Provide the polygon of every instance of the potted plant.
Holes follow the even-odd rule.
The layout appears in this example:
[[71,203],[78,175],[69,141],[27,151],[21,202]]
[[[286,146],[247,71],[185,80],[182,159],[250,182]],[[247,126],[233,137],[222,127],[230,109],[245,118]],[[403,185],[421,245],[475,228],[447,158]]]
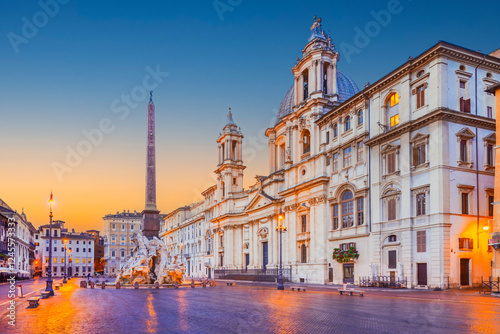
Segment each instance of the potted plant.
[[342,250],[338,248],[335,248],[333,252],[332,258],[338,262],[340,263],[344,263],[356,260],[359,258],[359,254],[355,248],[350,246],[348,250]]

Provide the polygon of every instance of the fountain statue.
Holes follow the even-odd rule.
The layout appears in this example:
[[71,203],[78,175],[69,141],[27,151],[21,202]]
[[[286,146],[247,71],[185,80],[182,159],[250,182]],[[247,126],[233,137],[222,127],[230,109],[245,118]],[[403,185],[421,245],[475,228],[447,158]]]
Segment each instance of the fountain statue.
[[156,237],[150,240],[144,236],[140,232],[132,235],[132,241],[135,246],[133,253],[134,255],[123,262],[117,275],[116,282],[123,284],[152,284],[158,282],[161,284],[173,284],[176,282],[181,285],[185,269],[183,264],[177,264],[177,256],[171,256],[164,243]]

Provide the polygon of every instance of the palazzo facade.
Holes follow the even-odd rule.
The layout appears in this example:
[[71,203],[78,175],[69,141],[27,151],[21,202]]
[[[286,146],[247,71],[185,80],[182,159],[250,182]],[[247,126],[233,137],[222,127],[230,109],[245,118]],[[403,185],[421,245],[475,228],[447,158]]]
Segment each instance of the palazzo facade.
[[[492,252],[485,227],[492,224],[493,207],[495,127],[496,109],[493,95],[484,90],[500,81],[500,58],[441,42],[403,64],[377,81],[360,90],[350,78],[338,69],[339,55],[330,37],[323,31],[320,18],[313,24],[308,42],[292,70],[293,84],[282,101],[275,126],[266,130],[269,141],[269,175],[256,177],[256,182],[248,189],[243,188],[244,165],[242,153],[243,135],[229,110],[227,123],[217,141],[219,152],[216,169],[217,183],[203,192],[204,201],[180,208],[166,215],[159,235],[189,268],[190,276],[213,276],[213,269],[274,269],[279,265],[279,236],[276,228],[281,214],[287,230],[283,235],[283,265],[292,269],[292,281],[325,284],[358,283],[362,277],[385,276],[391,279],[406,279],[409,287],[471,286],[480,283],[481,276],[490,276]],[[331,257],[335,249],[356,251],[359,257],[340,263]]]

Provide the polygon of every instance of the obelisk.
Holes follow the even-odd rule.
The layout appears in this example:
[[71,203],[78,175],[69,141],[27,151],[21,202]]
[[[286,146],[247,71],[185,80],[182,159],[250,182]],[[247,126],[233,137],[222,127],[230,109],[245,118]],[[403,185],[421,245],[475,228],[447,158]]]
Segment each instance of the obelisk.
[[152,98],[152,92],[150,92],[150,99],[148,107],[147,153],[146,172],[146,193],[145,208],[142,212],[142,233],[149,239],[159,236],[160,224],[159,211],[156,206],[156,170],[155,147],[155,107]]

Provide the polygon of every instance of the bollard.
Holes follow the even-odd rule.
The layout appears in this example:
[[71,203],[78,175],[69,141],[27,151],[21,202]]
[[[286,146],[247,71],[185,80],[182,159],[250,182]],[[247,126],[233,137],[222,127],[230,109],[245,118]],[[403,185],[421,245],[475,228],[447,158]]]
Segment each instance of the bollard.
[[193,280],[192,278],[191,283],[191,288],[195,288],[194,278]]
[[20,284],[17,285],[18,291],[18,297],[20,298],[24,298],[22,290],[22,285]]
[[160,285],[158,281],[156,281],[154,285],[155,285],[155,289],[159,289]]
[[116,282],[116,289],[120,289],[120,282]]
[[105,289],[105,282],[102,282],[101,287],[102,285],[102,289]]
[[177,281],[175,281],[174,286],[174,288],[178,289],[179,287],[179,285]]
[[134,289],[139,289],[139,283],[136,281],[134,284]]

